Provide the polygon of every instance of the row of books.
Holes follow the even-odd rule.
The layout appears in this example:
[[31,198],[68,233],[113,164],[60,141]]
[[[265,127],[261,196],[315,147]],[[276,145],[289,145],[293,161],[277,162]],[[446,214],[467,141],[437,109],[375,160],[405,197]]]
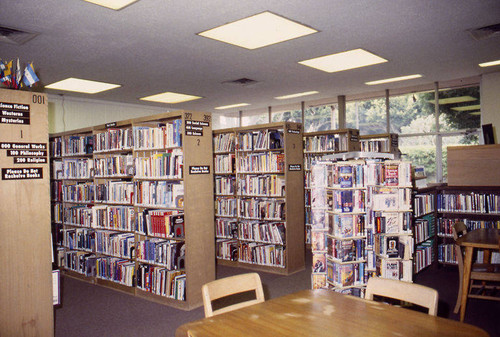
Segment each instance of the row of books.
[[348,134],[328,134],[324,135],[311,136],[305,137],[304,146],[304,152],[343,152],[348,151]]
[[435,211],[435,200],[434,195],[430,194],[418,194],[414,196],[414,214],[416,217],[424,215]]
[[350,262],[364,260],[365,258],[365,239],[352,239],[346,240],[344,239],[340,240],[333,237],[327,235],[327,253],[326,258],[332,260],[336,262]]
[[133,155],[117,155],[94,158],[94,175],[96,178],[103,177],[128,177],[134,175],[134,160]]
[[285,233],[286,229],[286,224],[282,222],[270,222],[248,221],[238,222],[238,239],[242,240],[253,241],[263,243],[269,243],[283,245],[286,243],[286,237]]
[[213,145],[214,151],[215,153],[220,152],[231,152],[235,151],[235,134],[230,132],[231,133],[224,133],[218,134],[213,137]]
[[181,211],[173,210],[167,210],[145,209],[145,210],[137,214],[136,227],[136,231],[141,234],[146,235],[164,238],[184,238],[185,233],[184,222],[184,215]]
[[467,226],[467,231],[471,231],[477,229],[483,228],[487,228],[500,229],[500,220],[478,220],[463,218],[437,218],[437,225],[438,235],[445,236],[453,236],[453,228],[456,222],[462,222]]
[[284,145],[283,142],[283,130],[265,130],[251,131],[252,132],[240,133],[238,135],[238,142],[236,145],[237,150],[244,151],[264,150],[273,149],[282,149]]
[[93,178],[94,174],[94,161],[90,158],[80,158],[78,159],[64,159],[62,162],[58,161],[53,161],[53,168],[56,173],[56,178],[60,175],[56,172],[60,171],[59,167],[56,166],[62,165],[62,179],[89,179]]
[[233,176],[215,176],[214,182],[215,188],[215,194],[218,195],[233,195],[236,193],[235,182],[235,177]]
[[72,250],[68,250],[58,249],[58,265],[63,266],[67,269],[83,275],[90,276],[96,276],[96,258],[95,254],[87,252],[81,251]]
[[183,182],[152,181],[136,181],[134,190],[135,196],[135,203],[139,205],[154,207],[179,208],[183,208],[184,192]]
[[104,254],[127,259],[134,259],[134,252],[136,244],[135,237],[133,233],[119,233],[111,231],[104,230],[95,231],[95,252],[97,253]]
[[415,249],[414,264],[414,271],[416,274],[428,266],[430,266],[434,260],[434,248],[433,250],[434,240],[430,240],[417,245],[416,245]]
[[377,263],[376,267],[378,275],[384,278],[406,281],[407,282],[412,282],[412,274],[413,268],[411,260],[397,260],[377,259]]
[[264,153],[248,153],[244,155],[238,157],[237,162],[237,173],[264,173],[271,172],[282,173],[284,170],[284,154],[276,152],[266,152]]
[[128,206],[120,206],[100,205],[96,205],[91,208],[92,213],[91,226],[94,228],[105,229],[127,231],[133,231],[134,227],[134,220],[135,212],[134,207]]
[[427,240],[435,235],[434,217],[432,215],[428,215],[423,218],[417,219],[414,222],[414,229],[415,241],[417,245]]
[[214,170],[216,174],[220,174],[235,173],[235,165],[236,161],[234,152],[229,154],[221,154],[215,155],[214,160]]
[[56,202],[62,202],[63,198],[62,190],[63,182],[59,180],[54,180],[50,182],[51,186],[51,201]]
[[53,203],[52,206],[52,221],[56,223],[62,223],[63,221],[63,208],[61,203]]
[[375,237],[374,246],[373,250],[375,254],[380,256],[384,258],[397,258],[409,260],[412,257],[414,244],[413,243],[413,237],[406,235],[376,235]]
[[373,224],[373,229],[375,234],[385,233],[389,234],[402,233],[411,234],[412,217],[412,213],[407,211],[405,212],[387,211],[371,211],[367,213],[367,217],[370,224]]
[[133,139],[133,131],[129,128],[118,129],[110,128],[104,132],[96,133],[94,136],[94,152],[105,152],[119,150],[132,149],[134,144]]
[[337,238],[346,238],[357,237],[361,236],[366,235],[365,230],[365,222],[366,224],[365,214],[334,214],[328,213],[328,229],[329,234]]
[[239,247],[238,253],[238,257],[240,262],[269,266],[278,267],[285,267],[285,249],[283,245],[264,244],[253,242],[240,242]]
[[359,140],[362,153],[363,152],[375,152],[380,153],[378,152],[386,153],[391,151],[391,139],[386,138],[382,139],[381,137],[381,139]]
[[216,218],[215,223],[216,238],[223,239],[237,239],[238,237],[238,221],[235,219]]
[[[337,213],[365,212],[365,190],[358,189],[356,190],[328,190],[326,194],[326,203],[328,207],[328,210]],[[319,194],[317,198],[316,196],[311,202],[311,206],[318,207],[325,202],[320,199],[323,194]]]
[[412,202],[412,192],[411,188],[399,188],[380,186],[376,186],[374,187],[368,187],[368,198],[371,204],[371,209],[375,211],[392,211],[403,210],[407,211],[411,210]]
[[80,184],[63,185],[63,201],[66,202],[90,203],[94,203],[94,197],[95,193],[94,192],[95,188],[94,184],[90,183],[78,183]]
[[442,263],[446,263],[457,264],[457,258],[456,254],[455,245],[453,244],[439,244],[437,248],[438,248],[438,261]]
[[164,267],[169,270],[177,270],[185,268],[185,243],[181,241],[158,239],[160,238],[151,238],[147,239],[141,240],[136,243],[136,252],[137,260],[144,263],[148,263],[158,265]]
[[91,228],[93,221],[93,214],[92,208],[90,208],[85,205],[73,205],[61,207],[63,211],[63,215],[64,223],[77,226],[87,227]]
[[281,197],[285,196],[285,179],[283,175],[269,174],[264,175],[246,175],[238,179],[238,186],[237,191],[238,195],[245,196],[274,196]]
[[55,139],[51,148],[52,156],[71,156],[92,154],[93,152],[94,137],[91,135],[73,135]]
[[156,126],[134,126],[133,131],[134,149],[144,150],[145,149],[160,149],[172,147],[178,147],[182,146],[182,123],[181,119],[177,119],[168,123],[161,123]]
[[67,229],[63,230],[63,238],[62,242],[65,247],[71,250],[76,250],[76,249],[90,252],[94,252],[96,247],[95,246],[95,232],[88,229],[82,228],[77,229]]
[[366,285],[366,278],[365,263],[341,264],[330,260],[326,260],[326,274],[327,282],[331,284],[336,287],[340,287],[342,288],[356,286],[362,286]]
[[140,264],[137,271],[137,288],[147,292],[166,297],[178,300],[186,300],[186,275],[184,271],[177,270],[172,271],[162,267]]
[[476,193],[473,192],[469,193],[445,193],[437,195],[437,208],[439,212],[453,212],[476,213],[481,213],[500,214],[500,195],[491,193]]
[[130,181],[116,181],[108,181],[103,184],[95,184],[95,194],[94,201],[97,203],[115,203],[131,205],[135,201],[133,200],[134,192],[134,183]]
[[238,214],[240,218],[249,219],[274,220],[281,221],[285,220],[285,201],[280,199],[264,199],[247,198],[243,199],[238,199]]
[[231,261],[238,261],[238,256],[239,244],[238,240],[232,239],[216,239],[216,258],[219,259]]
[[135,158],[135,177],[140,178],[157,179],[155,178],[178,179],[182,179],[183,175],[183,154],[181,149],[176,148],[174,149],[168,149],[164,152],[152,154],[149,156]]
[[129,260],[113,257],[100,257],[96,259],[95,265],[96,267],[95,276],[101,279],[110,281],[131,287],[134,287],[135,262]]
[[238,213],[238,200],[235,198],[225,198],[217,197],[215,200],[215,212],[216,216],[235,217],[237,217]]

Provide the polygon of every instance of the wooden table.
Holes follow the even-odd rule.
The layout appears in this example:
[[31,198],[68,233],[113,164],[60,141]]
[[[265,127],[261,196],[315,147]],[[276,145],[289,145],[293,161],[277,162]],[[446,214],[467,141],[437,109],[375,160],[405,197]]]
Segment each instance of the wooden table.
[[467,233],[456,240],[457,244],[465,248],[464,266],[462,284],[460,315],[460,321],[463,322],[465,317],[466,305],[468,296],[473,254],[474,248],[497,250],[499,249],[499,230],[495,229],[478,229]]
[[489,336],[485,331],[477,327],[456,321],[430,315],[377,302],[362,299],[325,290],[302,290],[302,291],[230,312],[188,323],[179,327],[176,332],[176,337],[192,336],[196,337],[205,336],[256,336],[260,337],[269,336],[419,336]]

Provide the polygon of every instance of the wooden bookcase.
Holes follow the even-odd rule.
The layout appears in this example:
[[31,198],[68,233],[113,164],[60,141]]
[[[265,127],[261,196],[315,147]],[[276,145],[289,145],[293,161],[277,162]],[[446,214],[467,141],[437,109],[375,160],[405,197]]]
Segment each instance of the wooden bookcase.
[[500,186],[500,171],[498,168],[500,165],[500,144],[494,144],[492,145],[456,146],[451,146],[447,148],[448,152],[447,157],[448,181],[448,185],[453,186]]
[[54,325],[52,295],[50,216],[50,210],[48,148],[48,100],[45,94],[16,90],[0,89],[0,165],[2,174],[0,180],[0,233],[2,240],[0,247],[0,263],[2,267],[0,278],[0,335],[5,336],[54,336]]
[[311,201],[310,178],[310,170],[312,162],[321,159],[323,156],[338,153],[361,151],[359,130],[355,129],[340,129],[336,130],[332,130],[304,133],[304,154],[305,200],[305,242],[309,247],[311,243],[311,209],[310,205]]
[[[178,111],[100,125],[89,129],[72,131],[52,136],[54,149],[58,140],[71,137],[91,135],[93,143],[91,155],[78,155],[92,160],[92,175],[88,183],[93,191],[92,200],[85,200],[84,216],[76,217],[85,219],[85,223],[70,224],[71,204],[64,200],[62,204],[66,215],[63,222],[62,245],[59,249],[61,265],[67,275],[163,304],[186,310],[202,305],[201,286],[215,279],[215,261],[213,241],[206,239],[214,236],[212,221],[214,216],[213,203],[213,171],[211,114],[188,111]],[[70,254],[76,255],[86,268],[74,269],[69,262]],[[66,179],[62,181],[62,189],[87,182],[86,177],[73,182]],[[73,235],[73,231],[80,235],[76,245],[68,246],[68,234]],[[165,286],[157,289],[155,280]],[[160,257],[159,251],[165,252]],[[172,287],[169,294],[169,283]]]
[[[304,215],[303,157],[302,150],[302,125],[297,123],[271,123],[256,126],[218,130],[214,132],[214,165],[219,168],[215,175],[216,185],[229,185],[228,189],[217,189],[215,205],[217,215],[215,220],[218,264],[234,266],[286,275],[305,269],[305,259],[303,223]],[[231,143],[230,139],[234,140],[234,148],[226,145]],[[269,210],[276,210],[272,217]],[[251,256],[258,258],[250,261]]]
[[436,263],[437,249],[436,212],[436,189],[432,187],[429,188],[414,189],[414,231],[415,243],[414,266],[414,272],[415,274]]

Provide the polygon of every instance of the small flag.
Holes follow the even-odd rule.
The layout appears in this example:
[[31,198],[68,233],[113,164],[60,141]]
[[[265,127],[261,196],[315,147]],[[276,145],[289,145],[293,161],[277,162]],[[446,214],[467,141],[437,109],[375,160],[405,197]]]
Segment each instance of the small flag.
[[27,65],[24,71],[23,83],[27,86],[30,87],[34,84],[39,81],[39,79],[36,74],[33,67],[32,63],[31,63]]
[[3,71],[3,76],[0,80],[3,84],[9,87],[11,86],[11,75],[12,61],[9,62],[5,64],[5,68]]
[[19,88],[20,86],[21,79],[22,75],[21,70],[19,59],[18,57],[17,59],[17,65],[16,69],[15,84],[16,88]]
[[9,76],[9,78],[11,74],[11,70],[13,63],[12,59],[10,62],[9,62],[5,65],[4,76]]

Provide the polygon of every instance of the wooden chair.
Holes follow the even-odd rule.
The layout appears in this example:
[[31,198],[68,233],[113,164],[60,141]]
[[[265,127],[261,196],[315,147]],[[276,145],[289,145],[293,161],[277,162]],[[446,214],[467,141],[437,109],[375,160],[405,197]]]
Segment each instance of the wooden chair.
[[[489,251],[485,251],[484,260],[488,263],[473,263],[471,270],[469,290],[468,297],[493,300],[500,300],[500,296],[491,296],[485,293],[486,290],[495,290],[500,291],[498,286],[486,284],[489,281],[500,282],[500,264],[489,264]],[[464,260],[464,252],[459,245],[455,244],[455,251],[457,259],[459,274],[459,286],[456,304],[454,309],[454,313],[457,314],[460,309],[463,282]],[[455,222],[452,231],[455,242],[460,237],[467,233],[467,226],[462,222]],[[481,284],[474,283],[474,281],[481,281]],[[500,250],[500,241],[499,243],[499,252]],[[476,293],[472,293],[473,289]]]
[[[209,317],[262,302],[265,300],[261,281],[259,275],[256,273],[248,273],[216,280],[208,283],[202,286],[202,293],[204,305],[205,317]],[[255,291],[255,299],[253,299],[229,305],[219,309],[213,310],[212,301],[233,295],[244,293],[250,291]]]
[[427,308],[429,315],[437,316],[438,300],[438,292],[434,289],[420,285],[397,280],[387,279],[375,277],[371,277],[368,281],[365,295],[365,299],[373,300],[374,295],[376,295],[408,302]]

